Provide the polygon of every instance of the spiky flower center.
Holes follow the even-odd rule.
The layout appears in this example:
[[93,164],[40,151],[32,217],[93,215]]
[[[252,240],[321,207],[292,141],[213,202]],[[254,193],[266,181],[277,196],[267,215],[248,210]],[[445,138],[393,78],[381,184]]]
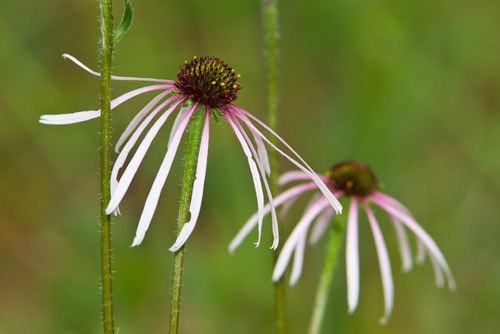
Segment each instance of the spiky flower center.
[[337,190],[343,191],[345,195],[352,196],[366,196],[377,190],[377,180],[374,174],[368,166],[362,162],[358,161],[343,161],[332,166],[328,174],[333,184],[333,187]]
[[214,57],[194,57],[190,62],[186,61],[180,68],[178,74],[178,80],[174,83],[180,92],[195,101],[203,104],[211,108],[215,108],[223,106],[237,99],[237,92],[241,87],[238,82],[239,74],[235,73],[235,70],[219,59]]

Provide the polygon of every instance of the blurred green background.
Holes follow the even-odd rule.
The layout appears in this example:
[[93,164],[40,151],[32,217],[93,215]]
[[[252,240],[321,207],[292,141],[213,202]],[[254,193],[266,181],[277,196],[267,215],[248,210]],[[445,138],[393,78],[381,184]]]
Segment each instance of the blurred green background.
[[[388,192],[404,202],[440,245],[457,277],[458,289],[455,293],[435,287],[430,263],[402,275],[394,236],[384,215],[378,215],[389,246],[395,280],[395,310],[388,326],[380,326],[377,319],[383,314],[383,298],[373,241],[363,215],[361,227],[361,301],[353,316],[347,315],[344,261],[338,266],[323,333],[497,333],[500,325],[500,153],[500,1],[395,1],[293,0],[281,2],[280,133],[320,172],[342,159],[362,159],[372,166]],[[28,3],[4,0],[0,17],[0,109],[3,117],[0,123],[0,218],[2,229],[0,236],[0,333],[99,333],[98,192],[98,121],[62,127],[38,125],[38,115],[96,108],[98,81],[59,56],[67,51],[96,68],[97,2],[51,0]],[[240,149],[227,125],[213,126],[205,198],[199,223],[189,242],[185,265],[181,327],[183,333],[272,333],[273,307],[269,242],[255,250],[250,239],[232,256],[225,250],[232,237],[256,207],[249,171]],[[135,1],[136,16],[132,28],[116,49],[115,74],[174,78],[179,64],[193,55],[214,55],[222,58],[242,74],[239,104],[265,120],[265,72],[260,1],[147,1]],[[143,246],[130,248],[141,207],[165,151],[166,128],[149,153],[122,207],[123,215],[113,221],[116,322],[120,333],[166,333],[172,256],[167,250],[173,241],[181,163],[180,154]],[[307,248],[305,269],[299,284],[288,291],[289,333],[305,333],[324,251],[324,239],[318,247]],[[143,96],[118,108],[114,114],[114,139],[149,97]],[[138,86],[133,83],[114,82],[114,96]],[[301,212],[299,207],[285,223],[292,226]],[[116,17],[121,17],[121,3],[116,1]],[[282,172],[292,167],[282,161]]]

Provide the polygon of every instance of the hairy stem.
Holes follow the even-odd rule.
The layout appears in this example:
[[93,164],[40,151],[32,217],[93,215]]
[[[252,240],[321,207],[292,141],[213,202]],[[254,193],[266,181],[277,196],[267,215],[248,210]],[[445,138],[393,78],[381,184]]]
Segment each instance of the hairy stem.
[[[279,36],[278,11],[278,0],[262,0],[263,17],[265,37],[265,50],[267,65],[267,98],[268,120],[269,126],[275,130],[277,129],[277,121],[278,97],[277,93],[278,41]],[[276,321],[275,323],[276,333],[283,334],[286,332],[286,313],[285,309],[286,287],[286,277],[282,277],[280,280],[274,283],[275,299],[275,313]],[[275,150],[269,152],[269,159],[272,172],[270,180],[271,191],[276,194],[277,188],[277,156]],[[273,260],[274,265],[281,249],[281,245],[274,254]]]
[[345,219],[342,217],[338,217],[337,222],[332,224],[330,236],[327,247],[325,260],[320,278],[318,289],[316,293],[315,301],[310,324],[308,334],[316,334],[320,333],[321,327],[324,317],[333,276],[337,262],[339,250],[342,244],[345,226]]
[[113,31],[112,0],[99,0],[100,16],[100,45],[99,49],[100,79],[100,105],[101,115],[100,132],[101,136],[100,167],[100,189],[101,193],[100,204],[100,234],[101,272],[102,300],[102,313],[103,329],[105,334],[110,334],[114,333],[112,282],[111,216],[106,214],[105,209],[110,199],[110,149],[111,145],[110,112],[111,91],[110,78],[111,74],[113,49],[112,38]]
[[[188,137],[186,149],[179,207],[177,223],[177,235],[180,231],[189,218],[189,207],[192,195],[192,189],[195,178],[195,175],[201,136],[203,127],[204,110],[201,106],[193,115],[188,128]],[[184,252],[184,245],[174,254],[173,274],[171,292],[171,304],[169,330],[169,334],[177,334],[179,330],[180,303],[182,280]]]

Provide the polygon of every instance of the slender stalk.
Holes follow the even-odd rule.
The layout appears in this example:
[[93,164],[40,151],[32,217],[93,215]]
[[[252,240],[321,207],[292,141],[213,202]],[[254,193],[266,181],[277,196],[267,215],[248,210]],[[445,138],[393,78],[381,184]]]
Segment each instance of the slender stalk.
[[[278,13],[278,0],[262,0],[262,12],[264,25],[265,39],[265,50],[267,65],[267,97],[268,125],[276,131],[278,118],[277,119],[278,100],[277,89],[278,45],[279,32]],[[280,280],[274,283],[275,299],[275,313],[276,321],[275,323],[276,333],[281,334],[286,333],[286,312],[285,308],[286,290],[286,277],[282,277]],[[270,179],[271,191],[276,194],[277,188],[277,156],[274,150],[269,153],[270,166],[273,172]],[[273,264],[276,263],[281,247],[279,247],[273,255]]]
[[100,46],[99,50],[100,78],[100,94],[101,126],[100,130],[101,134],[100,167],[100,189],[101,193],[100,204],[100,234],[101,272],[102,300],[102,312],[103,330],[105,334],[114,334],[114,329],[112,289],[112,267],[111,224],[111,216],[105,213],[105,209],[110,198],[110,138],[111,134],[110,123],[110,112],[111,90],[110,80],[112,64],[113,45],[112,38],[113,31],[112,0],[99,0],[100,16]]
[[309,328],[308,334],[316,334],[320,333],[321,327],[323,321],[333,276],[337,262],[339,250],[342,244],[345,226],[345,219],[339,216],[337,220],[332,225],[329,241],[327,247],[327,251],[319,284],[315,299],[313,311]]
[[[180,231],[189,218],[189,207],[192,195],[192,189],[195,176],[197,162],[201,136],[203,127],[204,107],[200,107],[194,114],[190,122],[188,129],[188,138],[187,142],[181,190],[180,200],[177,223],[177,235]],[[169,330],[169,334],[177,334],[179,329],[180,301],[183,268],[184,250],[184,245],[174,254],[173,274],[171,292],[171,304]]]

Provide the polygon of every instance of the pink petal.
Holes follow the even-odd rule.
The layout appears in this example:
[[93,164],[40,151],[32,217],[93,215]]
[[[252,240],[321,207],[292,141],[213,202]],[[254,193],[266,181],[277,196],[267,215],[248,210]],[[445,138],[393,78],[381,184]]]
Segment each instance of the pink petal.
[[294,286],[297,282],[301,275],[303,267],[306,239],[307,235],[304,233],[300,238],[298,242],[297,246],[295,249],[294,259],[289,285]]
[[323,235],[331,220],[334,213],[334,212],[333,208],[327,208],[318,218],[313,228],[310,236],[309,241],[312,244],[316,244]]
[[279,186],[282,186],[290,182],[292,182],[302,180],[306,180],[310,179],[309,175],[306,173],[302,171],[293,170],[285,173],[279,176],[277,182]]
[[346,270],[347,278],[348,300],[348,307],[349,313],[353,313],[357,307],[359,299],[359,257],[358,234],[358,202],[356,198],[352,196],[348,216],[346,238]]
[[[277,281],[282,277],[286,270],[286,268],[301,238],[305,238],[309,227],[313,221],[322,210],[326,208],[330,204],[323,198],[319,201],[318,201],[307,210],[288,238],[283,247],[276,263],[273,273],[273,281]],[[298,277],[293,279],[298,279]]]
[[372,231],[375,242],[379,263],[384,293],[385,307],[385,314],[380,320],[380,324],[386,324],[389,318],[393,308],[394,298],[394,286],[390,262],[387,250],[383,236],[377,221],[370,207],[365,203],[363,203]]
[[372,201],[378,205],[391,215],[392,215],[406,225],[409,229],[413,231],[420,241],[424,244],[426,249],[436,260],[439,264],[441,268],[444,272],[446,276],[448,281],[448,285],[450,289],[455,289],[456,285],[453,275],[445,258],[441,251],[435,242],[415,220],[409,215],[405,212],[391,205],[384,201],[381,201],[378,199]]
[[420,239],[417,238],[417,251],[416,260],[418,264],[422,264],[425,262],[426,254],[425,247]]
[[[157,206],[161,191],[164,185],[183,134],[189,122],[192,115],[198,106],[196,102],[192,107],[191,111],[182,122],[172,140],[171,145],[168,149],[150,190],[143,209],[132,245],[132,246],[136,246],[140,244],[144,238],[146,232],[149,227],[152,218]],[[121,181],[118,187],[120,187]]]
[[295,196],[297,197],[292,198],[283,204],[283,205],[280,211],[280,219],[283,220],[284,220],[292,206],[294,205],[299,197],[300,196]]
[[413,265],[410,244],[406,232],[403,225],[395,218],[391,216],[391,221],[395,230],[398,242],[402,263],[402,271],[407,272],[411,270]]
[[[196,171],[196,176],[193,185],[192,196],[189,209],[190,215],[190,221],[184,224],[173,246],[169,249],[171,252],[175,252],[183,246],[193,231],[197,221],[201,207],[206,171],[208,154],[209,136],[210,110],[206,110],[206,114],[204,127],[201,138]],[[172,143],[175,137],[176,136],[172,137]]]

